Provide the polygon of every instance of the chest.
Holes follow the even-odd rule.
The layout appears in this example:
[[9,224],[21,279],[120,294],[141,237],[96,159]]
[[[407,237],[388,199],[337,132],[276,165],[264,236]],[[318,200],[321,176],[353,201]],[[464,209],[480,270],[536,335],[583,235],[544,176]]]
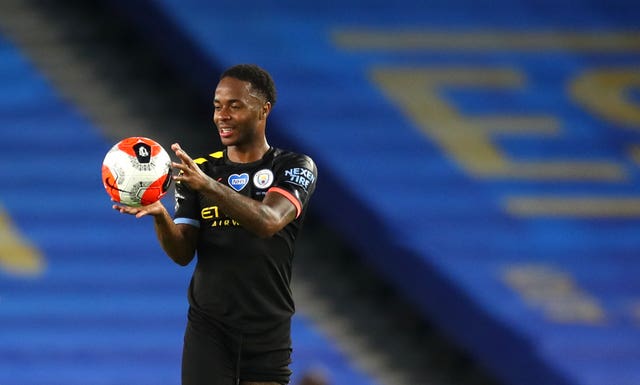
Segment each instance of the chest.
[[227,186],[236,192],[252,199],[262,201],[268,189],[274,185],[274,171],[272,165],[264,165],[260,167],[219,167],[211,169],[208,173],[211,178]]

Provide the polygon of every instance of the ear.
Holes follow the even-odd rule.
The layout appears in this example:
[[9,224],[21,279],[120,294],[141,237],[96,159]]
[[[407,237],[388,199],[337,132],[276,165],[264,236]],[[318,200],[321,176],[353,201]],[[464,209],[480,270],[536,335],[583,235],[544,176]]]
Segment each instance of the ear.
[[269,114],[271,110],[272,106],[270,102],[265,102],[261,110],[260,117],[266,119]]

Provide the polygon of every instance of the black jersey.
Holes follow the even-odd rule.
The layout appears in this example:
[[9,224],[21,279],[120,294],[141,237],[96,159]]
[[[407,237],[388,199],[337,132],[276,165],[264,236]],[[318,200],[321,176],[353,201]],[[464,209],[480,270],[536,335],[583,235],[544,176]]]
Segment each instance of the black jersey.
[[307,156],[272,148],[260,160],[250,163],[235,163],[229,160],[225,150],[194,160],[208,176],[245,196],[261,201],[269,190],[280,193],[296,206],[296,218],[272,237],[263,239],[244,229],[241,224],[225,215],[213,200],[191,190],[184,184],[176,184],[176,204],[174,222],[190,224],[200,228],[197,249],[197,262],[189,288],[189,302],[191,307],[202,314],[235,329],[245,332],[259,332],[290,319],[294,311],[294,307],[290,285],[294,243],[302,224],[308,202],[315,188],[317,172],[314,162]]

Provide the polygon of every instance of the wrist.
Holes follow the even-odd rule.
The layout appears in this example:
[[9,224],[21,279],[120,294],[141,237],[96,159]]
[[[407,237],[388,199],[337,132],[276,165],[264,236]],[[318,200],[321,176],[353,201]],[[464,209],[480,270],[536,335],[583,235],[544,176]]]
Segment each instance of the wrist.
[[220,194],[220,190],[221,184],[217,181],[211,178],[208,178],[207,184],[205,186],[205,191],[202,191],[205,193],[216,196]]

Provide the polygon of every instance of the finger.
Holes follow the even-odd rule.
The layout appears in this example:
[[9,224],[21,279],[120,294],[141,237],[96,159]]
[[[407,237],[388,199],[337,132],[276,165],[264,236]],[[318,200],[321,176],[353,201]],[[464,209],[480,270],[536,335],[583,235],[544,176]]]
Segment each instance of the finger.
[[113,205],[112,208],[117,211],[123,214],[128,214],[133,215],[137,213],[138,209],[127,206],[119,205]]
[[171,176],[171,178],[176,182],[182,182],[186,181],[183,173],[178,173]]
[[183,172],[189,171],[189,167],[186,164],[182,163],[172,162],[172,168],[176,169]]
[[139,211],[135,214],[136,219],[137,218],[142,218],[142,217],[147,215],[149,213],[145,210],[141,210]]
[[185,163],[189,163],[191,160],[190,156],[184,151],[178,143],[174,143],[171,147],[172,149],[179,158]]
[[125,209],[125,207],[117,204],[116,204],[112,205],[112,207],[113,209],[122,213]]

